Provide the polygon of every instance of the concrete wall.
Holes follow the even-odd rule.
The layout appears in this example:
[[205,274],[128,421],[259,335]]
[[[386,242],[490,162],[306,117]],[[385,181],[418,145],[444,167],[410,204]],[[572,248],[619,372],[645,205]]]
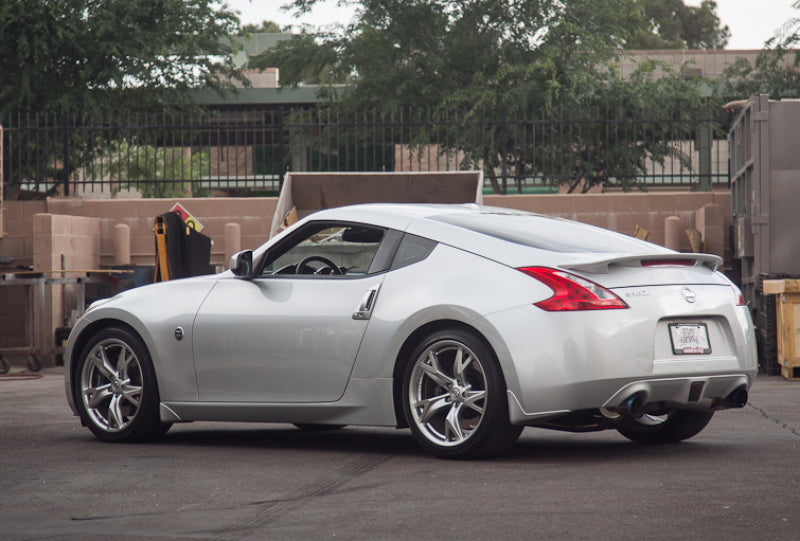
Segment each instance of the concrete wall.
[[[728,227],[731,217],[731,197],[729,192],[655,192],[651,193],[572,194],[484,196],[484,204],[519,209],[569,219],[602,227],[633,236],[637,226],[648,231],[648,241],[665,246],[665,218],[672,216],[680,217],[680,232],[694,227],[702,234],[707,242],[705,252],[719,255],[729,261],[729,244]],[[691,252],[691,246],[688,235],[680,234],[678,251]],[[714,206],[701,211],[710,204]]]
[[[117,265],[115,234],[120,224],[126,225],[130,240],[130,265],[150,268],[154,263],[154,244],[153,225],[156,216],[168,211],[178,199],[95,200],[53,198],[45,201],[6,201],[3,215],[5,236],[0,239],[0,255],[13,255],[16,264],[33,266],[37,271],[60,271],[62,253],[65,268],[69,270],[112,267]],[[648,240],[663,245],[666,239],[665,219],[675,215],[680,222],[676,248],[681,251],[692,251],[685,229],[696,228],[705,238],[707,252],[724,256],[728,260],[728,225],[731,215],[730,194],[726,192],[695,193],[679,192],[635,193],[484,196],[484,204],[525,210],[585,222],[633,236],[637,227],[648,231]],[[268,237],[278,198],[200,198],[181,200],[182,205],[204,226],[203,232],[213,240],[211,263],[221,268],[227,265],[227,258],[232,249],[256,248]],[[25,346],[23,316],[26,303],[31,303],[22,287],[0,287],[0,348]],[[46,328],[40,329],[37,347],[45,353],[53,348],[53,328],[62,325],[74,304],[74,291],[51,285],[46,294],[44,319]],[[52,362],[52,357],[45,356],[44,363]]]
[[180,202],[203,226],[202,232],[213,240],[211,259],[212,265],[226,265],[225,254],[225,224],[234,223],[240,225],[242,249],[258,247],[267,237],[278,198],[199,198],[182,200],[172,199],[97,200],[61,199],[48,199],[47,212],[54,214],[94,217],[100,219],[100,266],[109,267],[115,265],[114,227],[119,224],[129,225],[130,234],[130,252],[131,264],[137,266],[152,266],[154,262],[154,235],[153,228],[155,217],[168,211],[176,202]]
[[[40,213],[33,216],[33,267],[37,270],[91,270],[100,268],[100,246],[101,240],[100,219],[88,217]],[[56,327],[65,326],[76,304],[76,285],[47,285],[45,291],[47,301],[44,305],[45,313],[40,315],[37,304],[34,326],[37,330],[36,336],[42,336],[42,330],[50,336]],[[40,342],[40,348],[46,350],[52,347],[48,342]],[[60,277],[62,273],[55,273],[50,276]]]

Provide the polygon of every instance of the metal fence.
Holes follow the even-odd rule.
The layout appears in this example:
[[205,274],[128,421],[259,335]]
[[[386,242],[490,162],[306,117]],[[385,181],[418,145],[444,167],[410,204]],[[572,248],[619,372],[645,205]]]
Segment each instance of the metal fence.
[[201,196],[217,191],[261,195],[278,192],[286,171],[435,171],[483,169],[488,192],[511,193],[554,191],[560,186],[572,191],[586,190],[597,184],[625,189],[659,186],[709,189],[713,183],[728,182],[726,119],[710,114],[698,118],[670,112],[661,118],[639,118],[630,111],[608,109],[539,111],[512,114],[502,111],[473,112],[406,108],[388,111],[372,109],[267,107],[263,109],[144,113],[127,112],[64,114],[32,113],[0,113],[0,124],[4,129],[4,180],[7,197],[48,193],[104,197],[128,191],[148,197]]

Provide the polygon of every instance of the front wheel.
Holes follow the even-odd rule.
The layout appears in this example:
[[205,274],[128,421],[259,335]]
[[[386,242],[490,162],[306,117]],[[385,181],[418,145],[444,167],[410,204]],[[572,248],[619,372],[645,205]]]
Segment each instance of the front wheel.
[[635,442],[648,444],[673,443],[688,439],[696,435],[704,429],[713,416],[713,412],[681,410],[671,410],[661,415],[644,414],[638,417],[632,417],[624,421],[618,430],[622,435]]
[[149,441],[162,436],[171,424],[161,423],[159,416],[159,395],[152,362],[145,346],[137,335],[125,328],[112,327],[101,330],[86,345],[80,355],[76,369],[75,388],[76,401],[82,420],[100,440],[118,442]]
[[413,352],[404,374],[403,385],[403,409],[409,425],[419,444],[430,453],[443,458],[470,458],[500,454],[510,448],[517,439],[523,427],[509,424],[505,382],[494,354],[486,345],[472,334],[459,329],[446,329],[428,336]]

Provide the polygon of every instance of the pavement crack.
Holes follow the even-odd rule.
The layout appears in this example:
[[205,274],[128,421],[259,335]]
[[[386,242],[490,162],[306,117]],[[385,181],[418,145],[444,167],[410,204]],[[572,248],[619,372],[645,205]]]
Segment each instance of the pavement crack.
[[797,429],[784,422],[780,419],[771,415],[766,411],[759,407],[752,404],[753,403],[748,403],[748,406],[756,411],[765,419],[771,421],[777,425],[781,428],[789,432],[798,437],[800,437],[800,430]]

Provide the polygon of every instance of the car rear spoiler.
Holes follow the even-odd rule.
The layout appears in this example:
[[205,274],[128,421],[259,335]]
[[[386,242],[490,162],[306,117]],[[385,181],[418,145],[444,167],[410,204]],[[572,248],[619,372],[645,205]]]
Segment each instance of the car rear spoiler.
[[597,274],[608,274],[610,266],[628,267],[632,268],[646,266],[668,266],[672,265],[691,266],[705,266],[715,272],[724,261],[721,257],[709,254],[683,253],[668,253],[666,254],[654,254],[614,257],[597,261],[581,263],[568,264],[561,266],[565,269]]

